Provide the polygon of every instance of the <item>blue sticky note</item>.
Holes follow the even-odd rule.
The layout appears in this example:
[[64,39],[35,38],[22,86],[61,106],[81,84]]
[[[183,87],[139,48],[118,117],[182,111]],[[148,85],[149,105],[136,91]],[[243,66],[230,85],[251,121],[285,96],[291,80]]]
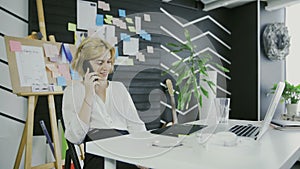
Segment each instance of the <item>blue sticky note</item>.
[[117,58],[119,56],[118,47],[115,47],[115,58]]
[[98,26],[102,26],[103,24],[104,16],[100,14],[97,14],[96,19],[96,25]]
[[120,33],[120,39],[124,41],[130,41],[130,35],[129,35],[125,33]]
[[150,41],[151,41],[151,35],[147,33],[144,37],[145,40]]
[[67,83],[65,77],[62,76],[58,76],[57,79],[57,85],[60,86],[67,86]]
[[119,9],[118,12],[119,12],[119,16],[122,17],[126,17],[126,11],[123,9]]
[[144,37],[142,36],[148,33],[144,30],[140,30],[140,33],[139,31],[140,36]]
[[70,67],[70,72],[72,80],[80,80],[81,79],[78,72],[72,69],[71,63],[69,67]]

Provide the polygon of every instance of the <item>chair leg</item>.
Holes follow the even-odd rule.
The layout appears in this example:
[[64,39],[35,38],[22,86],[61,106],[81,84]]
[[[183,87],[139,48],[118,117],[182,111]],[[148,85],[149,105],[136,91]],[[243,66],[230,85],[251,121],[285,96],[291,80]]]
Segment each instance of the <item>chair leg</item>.
[[67,151],[66,149],[65,163],[65,169],[72,169],[70,168],[71,166],[71,156],[69,148]]
[[69,147],[68,151],[70,151],[69,153],[74,165],[75,169],[81,169],[80,163],[78,157],[74,144],[73,144],[69,142],[68,143],[68,147]]

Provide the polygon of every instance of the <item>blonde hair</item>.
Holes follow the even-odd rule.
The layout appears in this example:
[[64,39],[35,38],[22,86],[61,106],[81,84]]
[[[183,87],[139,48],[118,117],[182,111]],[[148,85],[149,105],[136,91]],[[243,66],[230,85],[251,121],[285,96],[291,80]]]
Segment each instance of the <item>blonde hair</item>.
[[72,68],[76,71],[77,71],[83,78],[85,74],[85,70],[83,70],[83,63],[86,61],[88,61],[96,59],[102,56],[107,53],[108,49],[110,52],[111,58],[112,68],[110,71],[110,73],[112,73],[115,60],[115,48],[105,41],[99,38],[93,37],[89,37],[85,39],[81,42],[81,43],[77,49],[76,55],[75,56],[72,61]]

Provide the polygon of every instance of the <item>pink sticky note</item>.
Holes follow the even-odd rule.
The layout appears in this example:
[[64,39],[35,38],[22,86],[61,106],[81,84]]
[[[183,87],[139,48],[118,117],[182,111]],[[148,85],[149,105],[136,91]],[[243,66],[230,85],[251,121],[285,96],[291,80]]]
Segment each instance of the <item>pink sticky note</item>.
[[65,64],[59,64],[58,67],[59,73],[60,73],[64,76],[66,80],[71,80],[71,77],[68,66]]
[[21,42],[10,40],[9,42],[10,46],[10,50],[13,52],[17,52],[22,51],[21,44]]

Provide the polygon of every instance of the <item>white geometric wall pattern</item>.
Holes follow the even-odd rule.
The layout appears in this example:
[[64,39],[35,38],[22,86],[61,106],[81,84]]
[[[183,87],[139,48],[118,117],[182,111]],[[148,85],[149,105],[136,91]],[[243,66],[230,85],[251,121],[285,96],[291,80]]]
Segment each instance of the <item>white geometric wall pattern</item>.
[[[201,28],[195,26],[195,24],[203,22],[207,20],[214,24],[222,30],[226,34],[230,36],[231,32],[227,28],[221,24],[214,18],[208,15],[201,17],[195,19],[191,21],[187,21],[175,15],[170,14],[166,9],[160,7],[160,10],[169,20],[166,25],[164,22],[160,27],[160,28],[164,34],[172,38],[176,41],[183,44],[188,43],[182,35],[185,29],[189,30],[189,31],[193,30],[197,32],[193,37],[191,34],[191,40],[193,45],[197,45],[205,43],[210,42],[210,37],[228,50],[231,50],[231,47],[219,37],[215,35],[212,31],[208,31],[202,32]],[[221,62],[217,62],[220,64],[224,63],[231,66],[231,61],[226,56],[222,56],[214,47],[212,44],[204,48],[196,50],[196,55],[199,55],[208,53],[215,59],[217,59]],[[173,61],[182,60],[182,58],[185,63],[185,58],[175,53],[170,53],[170,49],[165,45],[160,45],[161,49],[171,54],[166,56],[174,58],[164,60],[175,60]],[[217,76],[220,76],[226,79],[226,81],[231,80],[231,77],[212,65],[208,63],[207,67],[209,70],[213,70],[217,72]],[[189,109],[183,111],[175,110],[182,115],[185,115],[191,111],[197,108],[197,103],[193,104],[195,105],[190,105]],[[231,93],[228,89],[223,87],[217,83],[216,87],[219,92],[222,92],[227,95],[231,95]],[[169,70],[171,64],[167,62],[162,61],[160,65],[164,70]],[[161,100],[161,104],[166,107],[171,109],[171,105]],[[179,75],[172,70],[170,71],[176,80]],[[161,83],[161,86],[166,87],[165,84]],[[175,91],[175,94],[178,94],[178,91]]]

